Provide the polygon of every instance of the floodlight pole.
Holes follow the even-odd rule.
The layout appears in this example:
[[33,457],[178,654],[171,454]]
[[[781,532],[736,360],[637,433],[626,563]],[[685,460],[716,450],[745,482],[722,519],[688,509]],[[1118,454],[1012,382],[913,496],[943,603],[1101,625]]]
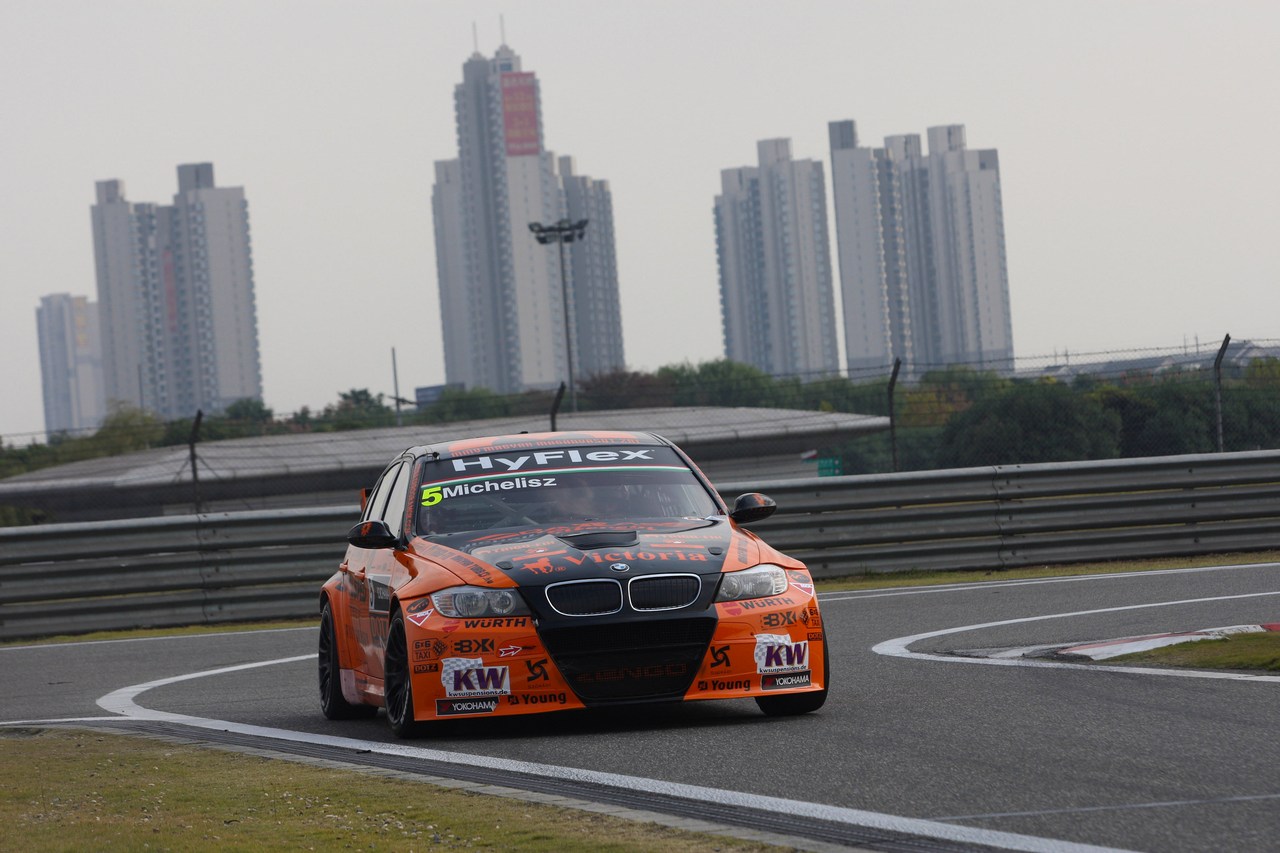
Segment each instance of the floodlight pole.
[[574,413],[578,412],[574,367],[573,327],[571,317],[566,268],[566,255],[565,244],[584,239],[588,220],[584,218],[575,222],[565,218],[549,225],[533,222],[527,224],[539,244],[547,245],[553,242],[558,244],[564,316],[570,409]]

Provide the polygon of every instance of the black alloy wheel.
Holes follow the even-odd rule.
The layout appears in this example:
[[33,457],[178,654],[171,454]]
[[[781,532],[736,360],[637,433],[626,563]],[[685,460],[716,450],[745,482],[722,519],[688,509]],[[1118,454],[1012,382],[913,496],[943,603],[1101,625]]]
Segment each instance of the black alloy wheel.
[[823,688],[819,691],[771,696],[756,697],[755,701],[762,712],[769,716],[791,716],[813,712],[822,707],[827,698],[830,679],[830,649],[827,643],[824,629],[822,643],[824,655],[823,680]]
[[330,606],[327,601],[322,607],[318,651],[318,675],[321,710],[326,718],[334,720],[369,718],[376,714],[378,708],[368,705],[349,703],[342,694],[340,679],[340,671],[336,635]]
[[388,720],[394,733],[401,738],[411,738],[422,734],[423,726],[414,719],[413,702],[405,624],[402,613],[398,610],[392,615],[387,639],[384,663],[384,697]]

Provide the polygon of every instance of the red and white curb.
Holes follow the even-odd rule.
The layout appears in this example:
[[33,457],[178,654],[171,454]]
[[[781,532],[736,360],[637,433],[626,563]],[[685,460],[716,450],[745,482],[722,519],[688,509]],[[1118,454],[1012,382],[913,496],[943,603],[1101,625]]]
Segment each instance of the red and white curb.
[[1056,656],[1084,657],[1094,660],[1104,660],[1124,655],[1182,643],[1213,639],[1221,639],[1232,635],[1265,632],[1269,631],[1280,632],[1280,623],[1241,625],[1214,628],[1191,632],[1161,634],[1117,639],[1067,647],[1056,648]]

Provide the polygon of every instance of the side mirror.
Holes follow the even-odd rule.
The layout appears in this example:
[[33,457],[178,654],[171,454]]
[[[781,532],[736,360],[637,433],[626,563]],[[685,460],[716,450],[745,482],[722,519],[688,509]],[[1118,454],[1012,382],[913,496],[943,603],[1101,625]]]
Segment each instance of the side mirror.
[[739,524],[744,525],[765,519],[774,513],[777,507],[776,503],[766,495],[758,493],[745,493],[737,497],[733,508],[729,515],[730,519]]
[[398,543],[398,537],[393,534],[385,522],[381,520],[371,520],[356,524],[348,533],[347,540],[353,546],[366,549],[379,549],[395,547]]

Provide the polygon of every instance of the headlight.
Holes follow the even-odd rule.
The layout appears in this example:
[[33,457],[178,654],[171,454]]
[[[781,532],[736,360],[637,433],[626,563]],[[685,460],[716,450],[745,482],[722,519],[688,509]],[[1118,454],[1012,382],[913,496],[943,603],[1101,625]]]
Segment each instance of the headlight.
[[451,588],[432,594],[431,599],[438,613],[449,618],[467,618],[497,616],[527,615],[531,612],[515,589],[490,589],[472,586],[462,586]]
[[716,601],[731,601],[766,597],[779,595],[787,589],[788,583],[787,576],[782,568],[769,564],[763,564],[752,568],[723,574]]

